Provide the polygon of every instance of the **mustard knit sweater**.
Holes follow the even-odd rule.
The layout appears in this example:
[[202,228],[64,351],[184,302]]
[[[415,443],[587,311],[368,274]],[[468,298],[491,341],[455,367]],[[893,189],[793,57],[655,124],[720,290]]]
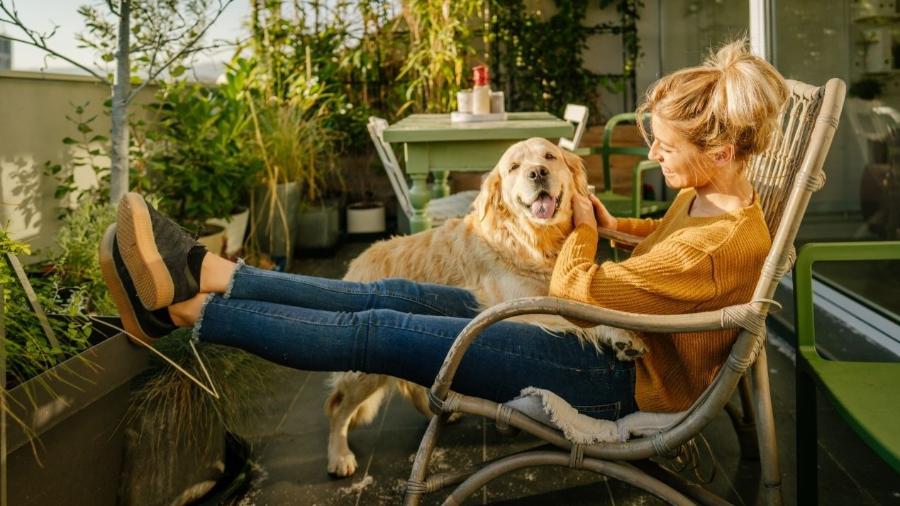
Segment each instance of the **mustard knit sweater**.
[[[695,189],[682,190],[662,219],[618,219],[618,231],[645,237],[626,261],[595,263],[598,236],[595,230],[585,225],[578,226],[567,239],[557,260],[551,282],[550,294],[620,311],[650,314],[680,314],[712,310],[749,301],[770,246],[770,237],[758,200],[749,206],[716,217],[691,217],[689,211],[696,194]],[[737,335],[736,330],[668,334],[641,334],[649,350],[636,364],[636,402],[641,410],[672,412],[686,409],[711,382],[718,369],[724,362]]]

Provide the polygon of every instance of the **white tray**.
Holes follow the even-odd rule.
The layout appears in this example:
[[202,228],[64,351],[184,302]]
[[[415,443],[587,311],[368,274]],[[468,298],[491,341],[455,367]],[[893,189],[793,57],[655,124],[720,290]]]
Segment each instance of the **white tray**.
[[507,113],[471,114],[473,113],[451,112],[451,122],[458,122],[462,123],[469,122],[502,121],[507,120]]

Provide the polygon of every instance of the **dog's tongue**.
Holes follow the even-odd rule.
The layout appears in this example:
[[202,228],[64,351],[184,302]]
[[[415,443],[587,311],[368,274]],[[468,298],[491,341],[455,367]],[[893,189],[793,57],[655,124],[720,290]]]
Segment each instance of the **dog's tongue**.
[[537,218],[544,219],[548,219],[552,217],[556,209],[556,200],[549,195],[544,194],[534,201],[531,205],[532,214]]

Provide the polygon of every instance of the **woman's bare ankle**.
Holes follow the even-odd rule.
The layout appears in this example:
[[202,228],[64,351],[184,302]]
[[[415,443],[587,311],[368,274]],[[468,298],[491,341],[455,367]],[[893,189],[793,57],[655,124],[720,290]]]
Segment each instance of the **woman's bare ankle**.
[[238,264],[227,259],[208,253],[204,257],[201,265],[200,286],[200,292],[213,293],[225,293],[230,283]]
[[169,306],[168,310],[170,317],[175,325],[181,327],[193,327],[200,316],[204,301],[209,294],[201,292],[191,298]]

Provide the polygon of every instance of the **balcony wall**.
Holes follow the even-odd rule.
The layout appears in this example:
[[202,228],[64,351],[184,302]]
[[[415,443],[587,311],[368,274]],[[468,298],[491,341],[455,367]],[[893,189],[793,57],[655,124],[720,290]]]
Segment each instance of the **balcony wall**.
[[[110,118],[103,113],[102,103],[109,98],[111,91],[108,86],[92,78],[80,76],[13,71],[0,71],[0,168],[0,226],[6,227],[14,238],[29,242],[34,249],[43,250],[53,244],[57,227],[58,201],[52,197],[56,184],[53,178],[44,175],[45,162],[64,163],[72,160],[73,150],[62,142],[63,137],[79,138],[75,125],[65,118],[74,115],[74,105],[88,103],[86,117],[97,115],[92,125],[96,133],[109,136]],[[150,102],[155,91],[155,86],[147,86],[138,96],[131,107],[131,111],[141,111],[141,105]],[[96,183],[89,168],[81,168],[75,173],[78,186],[86,187]],[[98,164],[109,165],[108,157],[97,157]]]

